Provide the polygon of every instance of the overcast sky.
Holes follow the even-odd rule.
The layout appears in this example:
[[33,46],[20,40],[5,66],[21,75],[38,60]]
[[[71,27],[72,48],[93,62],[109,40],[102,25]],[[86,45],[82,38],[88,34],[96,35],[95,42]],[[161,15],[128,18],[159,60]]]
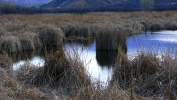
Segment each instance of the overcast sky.
[[8,3],[8,1],[12,1],[19,5],[31,5],[42,4],[47,3],[53,0],[6,0]]

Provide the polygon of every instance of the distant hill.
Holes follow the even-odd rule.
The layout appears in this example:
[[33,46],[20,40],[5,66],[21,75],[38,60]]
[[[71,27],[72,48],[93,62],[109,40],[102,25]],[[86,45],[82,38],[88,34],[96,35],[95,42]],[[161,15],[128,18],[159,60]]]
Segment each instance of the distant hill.
[[[143,10],[142,6],[140,4],[140,0],[53,0],[47,4],[43,5],[42,8],[53,9],[88,9],[105,10],[114,10],[123,11],[139,10]],[[172,10],[177,10],[177,0],[155,0],[154,3],[154,7],[151,8],[151,10]]]
[[53,0],[5,0],[8,2],[13,2],[17,5],[24,6],[30,6],[39,5],[46,4],[52,1]]
[[125,0],[52,0],[51,2],[43,6],[45,8],[89,8],[93,7],[92,8],[100,6],[110,5],[119,3],[127,1]]

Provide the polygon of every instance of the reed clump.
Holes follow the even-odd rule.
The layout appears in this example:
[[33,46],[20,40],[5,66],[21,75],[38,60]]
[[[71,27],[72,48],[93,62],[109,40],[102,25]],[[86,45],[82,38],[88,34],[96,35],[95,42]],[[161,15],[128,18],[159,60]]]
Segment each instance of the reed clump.
[[2,51],[11,52],[22,51],[21,43],[19,39],[19,38],[12,36],[4,36],[6,37],[1,37],[0,44],[0,50]]
[[159,22],[153,22],[153,23],[149,25],[149,30],[154,32],[155,31],[159,31],[164,29],[164,25]]
[[[39,37],[39,34],[38,34],[31,32],[22,32],[24,33],[19,33],[18,36],[21,41],[22,44],[24,44],[26,43],[23,43],[23,41],[29,44],[29,46],[32,46],[27,48],[31,48],[31,50],[36,48],[41,47],[43,46],[41,41]],[[26,48],[22,49],[25,50],[25,49]],[[21,45],[23,46],[25,45]]]
[[176,21],[172,21],[172,22],[168,24],[167,29],[170,30],[177,30],[177,22]]
[[63,31],[64,32],[66,37],[75,38],[92,38],[96,36],[95,32],[93,31],[90,24],[84,23],[86,24],[80,23],[65,23],[65,24],[61,26]]
[[118,46],[121,46],[124,51],[127,52],[127,47],[126,38],[126,34],[124,34],[124,31],[120,29],[108,29],[104,30],[101,30],[103,31],[99,33],[96,37],[96,49],[99,50],[118,50]]
[[38,33],[39,39],[40,39],[43,46],[50,45],[61,46],[63,43],[64,36],[63,31],[59,28],[58,28],[53,25],[41,25],[43,26],[39,26],[36,30],[37,35]]

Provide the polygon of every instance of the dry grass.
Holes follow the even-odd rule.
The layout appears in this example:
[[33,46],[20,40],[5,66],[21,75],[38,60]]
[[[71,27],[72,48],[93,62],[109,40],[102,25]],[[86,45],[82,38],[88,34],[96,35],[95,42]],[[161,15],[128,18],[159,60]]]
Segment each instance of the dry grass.
[[177,30],[177,22],[175,21],[173,21],[168,24],[166,25],[168,25],[167,28],[169,30]]
[[[120,29],[122,29],[123,30],[126,37],[134,35],[140,34],[147,30],[156,31],[167,29],[171,30],[175,30],[177,25],[176,24],[177,16],[175,11],[169,11],[157,12],[153,11],[153,12],[107,12],[88,13],[83,15],[75,14],[46,14],[24,15],[3,15],[0,20],[0,26],[1,26],[0,30],[0,34],[3,36],[12,36],[16,38],[21,36],[20,35],[26,32],[33,34],[33,35],[30,35],[35,37],[35,41],[39,41],[38,42],[34,42],[36,48],[42,45],[44,46],[49,44],[56,45],[62,45],[63,38],[66,36],[66,38],[70,37],[71,38],[86,38],[95,37],[100,34],[98,33],[104,33],[108,34],[113,32],[110,31],[114,31]],[[27,41],[29,42],[25,44],[30,44],[30,41],[34,41],[34,37],[33,40]],[[33,49],[34,49],[32,45],[31,47],[27,47]],[[112,49],[115,48],[113,45]],[[24,38],[28,38],[28,35],[27,37]],[[106,48],[109,49],[111,48]],[[18,51],[21,49],[17,50]],[[13,52],[16,50],[12,51]]]
[[79,89],[83,87],[87,86],[91,84],[91,82],[90,78],[87,73],[82,62],[80,61],[79,56],[76,52],[75,52],[74,56],[66,55],[65,55],[63,50],[61,48],[61,50],[53,54],[47,56],[44,67],[38,68],[30,66],[30,64],[26,64],[26,65],[21,67],[16,73],[17,75],[17,79],[22,82],[28,87],[38,86],[41,90],[42,91],[46,91],[50,92],[48,90],[44,90],[47,88],[42,89],[42,87],[48,87],[49,89],[53,89],[54,87],[57,89],[59,89],[58,92],[63,93],[65,93],[65,95],[73,96],[77,94]]
[[39,38],[41,41],[43,45],[44,46],[49,45],[53,45],[60,46],[64,43],[63,42],[64,35],[60,28],[56,28],[55,26],[49,24],[49,25],[38,26],[40,27],[36,29],[37,34],[39,34]]
[[[147,53],[141,52],[139,55],[132,60],[128,60],[125,54],[121,53],[118,53],[117,61],[115,71],[114,69],[114,74],[112,78],[111,83],[118,82],[119,86],[124,89],[128,89],[129,85],[132,84],[132,77],[133,79],[133,88],[132,88],[135,93],[145,96],[153,96],[162,95],[164,99],[176,98],[177,95],[175,91],[177,89],[175,83],[176,85],[176,69],[174,69],[176,66],[177,65],[175,61],[177,58],[172,58],[169,54],[163,55],[160,59],[156,53],[148,52]],[[133,74],[131,73],[133,70]]]
[[12,36],[4,36],[6,37],[2,37],[0,41],[0,47],[1,51],[11,52],[22,51],[21,43],[19,39],[19,38]]
[[[90,100],[94,99],[101,100],[128,100],[132,98],[136,100],[152,100],[173,99],[177,98],[176,92],[177,88],[176,83],[177,70],[176,69],[177,65],[176,61],[177,57],[173,58],[169,55],[164,55],[159,59],[155,53],[141,53],[132,60],[129,60],[124,53],[127,49],[126,42],[126,37],[142,33],[146,30],[157,31],[163,29],[175,30],[177,25],[176,26],[177,16],[176,11],[165,11],[163,12],[122,12],[114,13],[116,12],[88,13],[83,15],[71,14],[46,14],[24,15],[3,15],[0,20],[0,51],[14,52],[18,51],[34,49],[41,46],[52,45],[62,46],[63,42],[63,39],[68,37],[75,38],[85,38],[96,37],[97,49],[112,50],[119,50],[115,66],[114,74],[110,83],[106,88],[99,81],[93,82],[84,68],[85,65],[81,61],[77,52],[73,54],[65,54],[63,49],[53,54],[47,55],[45,60],[46,60],[44,67],[39,68],[27,63],[18,70],[12,73],[8,70],[0,68],[0,99],[32,99],[30,100],[39,99],[59,99]],[[7,55],[0,55],[0,62],[7,65],[9,67],[11,64]]]
[[[113,77],[110,84],[108,80],[108,86],[104,86],[100,81],[95,80],[91,80],[86,71],[83,64],[79,58],[81,55],[75,51],[66,53],[61,49],[55,53],[47,55],[46,60],[45,66],[39,68],[32,65],[28,62],[19,69],[12,73],[8,70],[0,69],[0,86],[1,84],[0,93],[1,93],[0,98],[3,99],[38,99],[52,99],[85,100],[95,100],[93,99],[102,100],[118,100],[116,99],[124,100],[128,100],[132,98],[136,100],[158,100],[170,98],[176,98],[176,82],[175,78],[177,74],[176,73],[176,62],[175,62],[177,58],[173,58],[169,55],[163,55],[161,59],[157,57],[156,53],[144,53],[142,52],[136,57],[132,60],[128,60],[128,58],[119,46],[119,51],[117,57],[116,66]],[[2,60],[5,61],[7,57],[2,56]]]
[[11,58],[8,58],[10,57],[6,54],[0,54],[0,68],[9,69],[7,70],[12,70],[12,62]]

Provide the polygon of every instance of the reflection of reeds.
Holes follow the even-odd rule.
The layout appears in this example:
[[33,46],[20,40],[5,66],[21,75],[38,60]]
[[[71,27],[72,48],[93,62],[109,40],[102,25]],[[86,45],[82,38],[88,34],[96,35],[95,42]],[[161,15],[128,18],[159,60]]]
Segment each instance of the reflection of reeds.
[[110,66],[114,64],[115,64],[116,59],[117,55],[117,51],[110,51],[100,50],[96,50],[96,59],[99,65],[102,66]]
[[58,47],[56,46],[50,46],[52,47],[48,46],[46,47],[39,47],[34,50],[21,51],[21,52],[8,53],[8,54],[11,58],[13,62],[14,63],[18,62],[22,60],[28,60],[34,58],[36,56],[42,57],[42,58],[46,56],[46,54],[55,53],[57,51]]

